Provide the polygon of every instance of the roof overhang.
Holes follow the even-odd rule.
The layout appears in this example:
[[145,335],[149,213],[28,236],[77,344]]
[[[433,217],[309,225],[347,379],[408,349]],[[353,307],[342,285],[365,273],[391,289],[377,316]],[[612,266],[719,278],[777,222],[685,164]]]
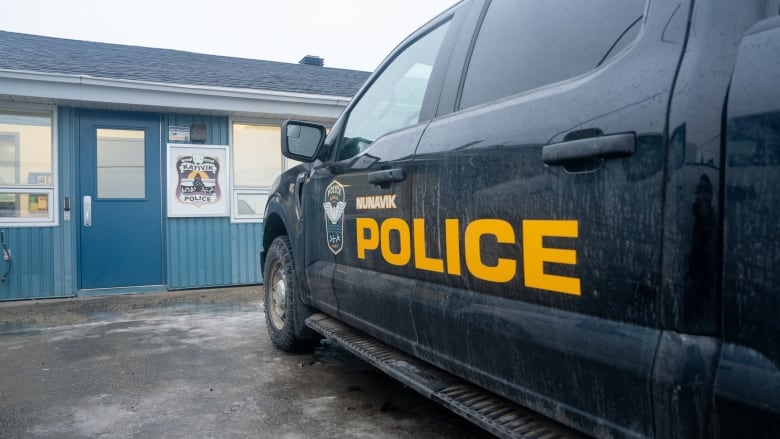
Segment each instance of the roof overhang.
[[100,78],[83,75],[58,74],[0,69],[0,100],[23,101],[98,108],[137,109],[165,112],[187,112],[281,118],[303,117],[314,120],[335,120],[352,98],[347,97],[263,90],[162,83],[128,80]]

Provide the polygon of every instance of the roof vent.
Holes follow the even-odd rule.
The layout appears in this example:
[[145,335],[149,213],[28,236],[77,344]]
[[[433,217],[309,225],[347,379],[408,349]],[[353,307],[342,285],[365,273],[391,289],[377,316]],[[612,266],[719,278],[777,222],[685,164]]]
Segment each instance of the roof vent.
[[305,55],[299,62],[299,64],[308,65],[320,66],[320,67],[324,66],[324,59],[318,56],[310,55]]

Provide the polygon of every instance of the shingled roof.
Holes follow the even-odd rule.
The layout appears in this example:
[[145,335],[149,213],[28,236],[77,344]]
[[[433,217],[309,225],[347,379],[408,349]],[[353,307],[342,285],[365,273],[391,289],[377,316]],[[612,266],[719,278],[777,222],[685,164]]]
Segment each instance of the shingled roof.
[[100,78],[212,87],[220,87],[352,97],[369,76],[370,72],[297,64],[209,55],[181,51],[64,39],[0,31],[0,69],[31,72],[85,76]]

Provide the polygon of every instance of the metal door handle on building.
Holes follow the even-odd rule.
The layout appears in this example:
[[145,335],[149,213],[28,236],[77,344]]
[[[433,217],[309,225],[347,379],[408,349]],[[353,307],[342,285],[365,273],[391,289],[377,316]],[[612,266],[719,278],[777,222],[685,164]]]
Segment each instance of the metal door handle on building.
[[85,195],[83,198],[83,226],[88,227],[92,226],[92,220],[91,216],[92,208],[91,204],[92,200],[91,196]]

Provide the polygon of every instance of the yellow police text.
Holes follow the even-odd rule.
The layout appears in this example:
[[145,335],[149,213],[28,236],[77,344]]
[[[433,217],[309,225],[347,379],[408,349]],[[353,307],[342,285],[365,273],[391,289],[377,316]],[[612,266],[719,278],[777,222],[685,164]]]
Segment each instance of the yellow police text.
[[[479,219],[467,223],[461,234],[460,219],[444,219],[444,250],[441,258],[430,257],[426,249],[425,220],[420,218],[413,219],[411,225],[402,218],[388,218],[379,223],[375,218],[357,217],[356,222],[356,247],[358,259],[366,259],[367,252],[379,251],[383,260],[392,265],[405,266],[413,260],[415,269],[461,276],[463,270],[461,259],[465,260],[465,268],[474,277],[488,282],[505,283],[514,279],[518,271],[518,260],[499,257],[489,261],[484,260],[481,247],[482,237],[490,236],[500,245],[518,245],[514,225],[502,219]],[[523,280],[526,287],[580,296],[580,278],[549,274],[544,272],[544,263],[576,265],[576,250],[545,247],[543,243],[544,237],[578,238],[578,220],[522,220],[522,258]],[[391,247],[391,236],[396,243]]]

